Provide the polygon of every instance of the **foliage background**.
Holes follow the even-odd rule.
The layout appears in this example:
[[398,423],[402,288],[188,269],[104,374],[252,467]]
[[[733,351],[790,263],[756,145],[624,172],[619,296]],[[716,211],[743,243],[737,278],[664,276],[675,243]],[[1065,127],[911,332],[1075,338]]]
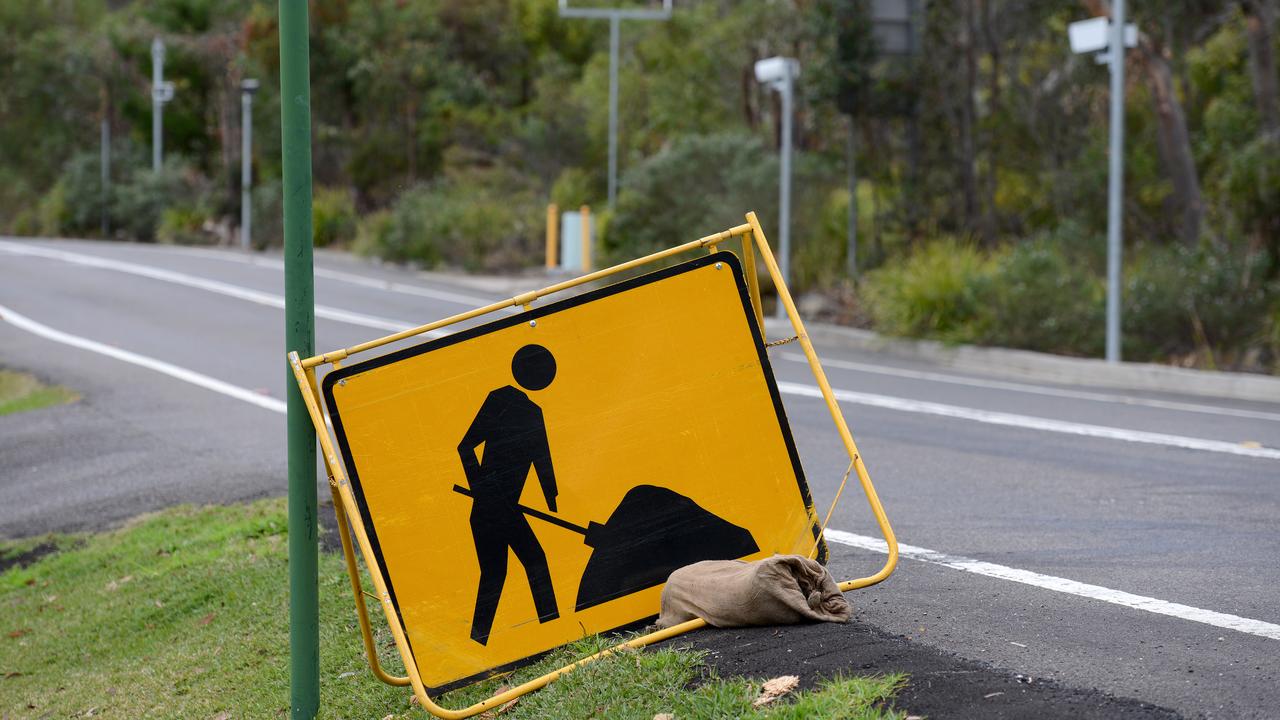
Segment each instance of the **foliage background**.
[[[590,204],[600,216],[606,259],[619,258],[735,224],[753,208],[776,235],[777,98],[753,81],[753,61],[778,53],[800,58],[794,219],[795,283],[819,313],[897,333],[1089,355],[1100,353],[1105,221],[1107,72],[1090,57],[1069,54],[1066,25],[1107,10],[1106,0],[934,0],[922,3],[921,52],[912,59],[877,56],[861,0],[680,0],[670,22],[624,22],[620,91],[622,187],[615,212],[603,213],[607,118],[607,23],[559,19],[555,0],[312,0],[311,44],[317,242],[422,265],[502,272],[539,264],[544,203]],[[102,236],[148,242],[232,242],[239,204],[239,80],[253,76],[263,82],[254,104],[256,239],[263,246],[280,242],[277,4],[261,0],[0,0],[0,229],[19,234]],[[1280,124],[1276,107],[1276,0],[1172,0],[1135,7],[1144,41],[1130,54],[1126,114],[1126,357],[1214,367],[1275,370],[1280,345]],[[165,111],[167,164],[159,176],[150,171],[150,40],[158,34],[169,44],[166,74],[178,89]],[[105,117],[115,137],[110,193],[99,182],[98,132]],[[852,201],[858,216],[858,280],[848,273],[847,220]]]

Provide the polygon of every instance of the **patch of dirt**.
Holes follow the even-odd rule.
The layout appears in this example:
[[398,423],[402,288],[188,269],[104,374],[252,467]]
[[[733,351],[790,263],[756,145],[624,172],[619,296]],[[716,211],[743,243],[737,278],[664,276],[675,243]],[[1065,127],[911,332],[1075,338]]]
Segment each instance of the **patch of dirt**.
[[1077,720],[1120,718],[1134,720],[1172,720],[1180,717],[1176,712],[1131,699],[1117,698],[1094,689],[1071,688],[1049,680],[1027,677],[962,658],[857,622],[844,625],[827,624],[731,629],[706,628],[670,641],[708,652],[707,663],[722,677],[742,676],[763,679],[786,673],[800,675],[802,688],[812,688],[818,680],[840,674],[908,673],[907,685],[894,700],[895,708],[933,720],[982,718],[1005,719],[1023,718]]
[[25,568],[44,557],[57,552],[59,548],[54,542],[41,543],[22,553],[0,555],[0,574],[14,568]]

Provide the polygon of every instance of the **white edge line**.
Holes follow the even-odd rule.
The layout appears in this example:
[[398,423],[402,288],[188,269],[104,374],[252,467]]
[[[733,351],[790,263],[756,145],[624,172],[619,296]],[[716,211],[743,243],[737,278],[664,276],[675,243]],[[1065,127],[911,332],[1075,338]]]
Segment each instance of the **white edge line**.
[[[495,302],[495,300],[449,291],[439,290],[396,281],[381,279],[340,270],[316,266],[313,270],[316,277],[323,277],[369,288],[429,298],[474,307],[481,307]],[[198,248],[175,248],[179,253],[197,257],[205,257],[227,262],[234,262],[271,270],[283,270],[284,265],[283,261],[272,258],[239,253],[235,251]]]
[[[899,553],[902,557],[985,576],[1109,603],[1272,639],[1280,640],[1280,625],[1138,595],[1059,577],[1042,574],[964,557],[950,555],[920,547],[898,543]],[[827,528],[824,535],[829,542],[887,554],[887,544],[881,539]]]
[[[974,387],[979,387],[1042,395],[1108,403],[1131,405],[1270,421],[1280,422],[1280,414],[1274,413],[1192,403],[1180,402],[1051,387],[914,370],[836,359],[826,359],[821,363],[825,366],[860,372]],[[797,353],[781,353],[782,358],[789,361],[807,363],[807,357]]]
[[[83,266],[115,271],[214,293],[280,309],[285,307],[285,297],[232,284],[140,264],[36,246],[0,241],[0,250],[15,254],[46,258]],[[419,326],[405,321],[374,316],[321,305],[315,305],[315,317],[395,333]],[[421,334],[426,337],[436,338],[446,336],[447,332],[434,330]]]
[[[1254,448],[1227,442],[1063,421],[845,390],[835,390],[834,394],[839,401],[901,411],[955,418],[990,424],[1059,433],[1269,459],[1280,459],[1280,450],[1263,447]],[[126,273],[216,293],[276,308],[284,308],[284,297],[239,286],[148,266],[36,246],[0,241],[0,250]],[[392,332],[399,332],[416,326],[410,323],[318,305],[315,309],[316,317]],[[780,381],[777,387],[784,393],[809,397],[822,397],[816,386]],[[439,337],[449,334],[438,329],[422,334],[427,337]]]
[[286,402],[166,362],[51,328],[1,305],[0,318],[14,326],[49,340],[95,353],[155,371],[176,379],[282,414],[286,412]]
[[[900,556],[964,571],[1138,609],[1269,638],[1280,639],[1280,626],[1273,624],[1113,590],[1103,587],[942,553],[899,543]],[[96,353],[158,372],[168,376],[280,414],[286,413],[287,403],[175,365],[51,328],[0,305],[0,319],[28,332],[52,341]],[[827,528],[824,535],[831,542],[887,554],[887,545],[883,540]]]
[[[835,389],[832,393],[838,401],[878,408],[966,420],[987,424],[1089,437],[1275,460],[1280,460],[1280,449],[1246,446],[1230,442],[1072,422],[1000,412],[866,393]],[[821,399],[822,393],[818,387],[779,380],[777,385],[781,393]]]

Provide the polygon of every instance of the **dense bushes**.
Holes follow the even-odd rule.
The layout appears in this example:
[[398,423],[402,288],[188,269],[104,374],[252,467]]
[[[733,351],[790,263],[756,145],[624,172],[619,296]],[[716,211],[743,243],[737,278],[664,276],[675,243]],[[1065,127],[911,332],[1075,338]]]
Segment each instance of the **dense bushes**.
[[1099,355],[1103,348],[1104,289],[1099,277],[1093,276],[1078,257],[1068,257],[1060,244],[1049,236],[1026,242],[998,255],[993,271],[977,291],[980,314],[976,341],[986,344],[1070,354]]
[[20,215],[14,222],[17,232],[47,235],[100,235],[104,208],[111,236],[148,242],[208,242],[217,238],[209,226],[217,201],[209,181],[181,158],[169,156],[158,173],[153,171],[137,147],[122,141],[113,147],[112,180],[108,193],[102,190],[100,155],[96,152],[77,153],[70,158],[57,181],[35,207]]
[[[861,287],[877,329],[892,334],[1091,356],[1101,355],[1104,335],[1105,292],[1102,275],[1079,257],[1086,254],[1052,234],[990,253],[953,240],[938,241],[868,275]],[[1280,350],[1277,322],[1280,309],[1280,288],[1266,280],[1264,254],[1227,253],[1208,245],[1199,248],[1157,247],[1130,253],[1126,261],[1123,300],[1124,356],[1132,360],[1160,360],[1193,354],[1205,364],[1259,369]]]
[[316,189],[313,195],[312,220],[314,242],[317,247],[346,244],[355,238],[358,217],[356,213],[354,199],[350,191],[344,189],[320,187]]
[[1208,246],[1192,249],[1178,247],[1152,248],[1138,255],[1125,282],[1125,353],[1135,358],[1160,359],[1173,355],[1196,353],[1206,364],[1251,365],[1256,361],[1243,356],[1262,353],[1269,344],[1273,357],[1279,349],[1275,344],[1276,313],[1280,308],[1280,288],[1266,279],[1266,264],[1261,253],[1230,253]]
[[428,267],[442,264],[474,271],[491,271],[517,268],[534,262],[542,250],[542,241],[544,209],[537,195],[523,177],[501,168],[492,168],[443,178],[434,182],[417,185],[403,192],[389,210],[370,214],[360,224],[356,246],[358,252],[397,262],[410,261]]
[[864,285],[865,299],[878,328],[890,334],[912,336],[929,336],[955,342],[971,342],[978,338],[982,321],[982,291],[990,285],[993,262],[973,247],[948,239],[933,243],[910,255],[905,261],[886,266],[868,275]]

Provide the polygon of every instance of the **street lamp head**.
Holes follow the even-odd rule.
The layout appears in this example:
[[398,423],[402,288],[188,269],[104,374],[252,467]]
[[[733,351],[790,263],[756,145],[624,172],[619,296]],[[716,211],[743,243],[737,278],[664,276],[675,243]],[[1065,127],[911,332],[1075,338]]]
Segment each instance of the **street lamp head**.
[[800,67],[798,59],[776,56],[758,61],[754,64],[754,73],[758,82],[777,87],[784,83],[794,79],[800,75]]
[[249,78],[241,80],[240,87],[241,91],[246,95],[253,95],[258,91],[260,84],[257,79]]

